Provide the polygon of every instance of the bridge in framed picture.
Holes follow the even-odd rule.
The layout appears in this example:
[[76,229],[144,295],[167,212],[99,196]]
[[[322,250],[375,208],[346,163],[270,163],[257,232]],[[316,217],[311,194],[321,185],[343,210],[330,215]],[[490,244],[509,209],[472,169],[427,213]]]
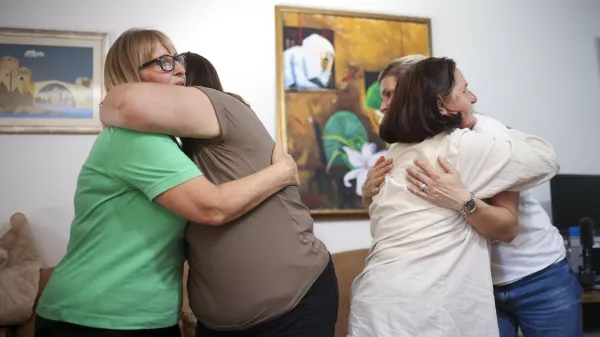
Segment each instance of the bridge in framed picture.
[[301,181],[302,200],[311,210],[314,215],[367,215],[361,204],[361,187],[367,173],[379,156],[384,155],[388,146],[378,137],[378,126],[382,116],[379,110],[381,102],[378,79],[379,72],[392,60],[411,54],[422,54],[431,57],[431,28],[430,19],[282,6],[276,6],[277,100],[279,136],[284,142],[297,163]]
[[108,34],[96,32],[59,31],[10,28],[0,28],[0,133],[98,133],[102,129],[99,117],[99,104],[104,93],[102,76],[104,60],[108,46]]

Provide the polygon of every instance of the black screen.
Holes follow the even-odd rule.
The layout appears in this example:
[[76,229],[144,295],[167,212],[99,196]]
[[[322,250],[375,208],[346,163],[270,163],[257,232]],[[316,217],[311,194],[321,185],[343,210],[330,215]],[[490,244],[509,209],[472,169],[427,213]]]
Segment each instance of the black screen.
[[550,181],[552,213],[553,221],[554,225],[558,228],[561,233],[567,233],[570,226],[579,226],[579,220],[584,217],[591,217],[594,222],[595,233],[598,233],[600,226],[600,175],[577,175],[561,174],[556,176]]

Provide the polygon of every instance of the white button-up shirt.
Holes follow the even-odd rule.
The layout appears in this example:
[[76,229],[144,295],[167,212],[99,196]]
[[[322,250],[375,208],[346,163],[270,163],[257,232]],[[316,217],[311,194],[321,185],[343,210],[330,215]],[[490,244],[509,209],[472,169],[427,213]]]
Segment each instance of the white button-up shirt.
[[493,294],[488,240],[482,236],[456,211],[439,207],[410,193],[406,188],[405,171],[418,158],[439,169],[437,155],[442,155],[457,168],[466,187],[478,198],[485,199],[507,190],[518,191],[528,189],[547,181],[559,171],[553,148],[543,139],[510,129],[511,140],[501,140],[466,129],[458,129],[449,134],[443,133],[417,144],[393,144],[387,156],[393,158],[394,166],[379,194],[375,196],[370,208],[372,244],[364,271],[353,281],[351,308],[349,320],[349,336],[360,337],[372,336],[489,337],[499,336]]

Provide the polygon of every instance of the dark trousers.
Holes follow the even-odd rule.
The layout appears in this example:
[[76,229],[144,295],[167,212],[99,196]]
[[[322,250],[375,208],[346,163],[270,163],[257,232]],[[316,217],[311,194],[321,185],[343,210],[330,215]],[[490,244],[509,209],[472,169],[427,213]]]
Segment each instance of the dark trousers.
[[177,325],[165,328],[141,330],[116,330],[96,328],[82,326],[65,322],[49,320],[37,315],[35,326],[35,337],[179,337],[181,336],[179,327]]
[[196,333],[196,337],[334,337],[338,306],[338,285],[333,263],[331,259],[326,268],[294,309],[287,313],[273,320],[239,331],[216,331],[207,329],[198,321]]
[[582,289],[567,260],[565,259],[540,271],[508,285],[494,287],[497,316],[501,337],[516,337],[518,328],[522,330],[524,337],[582,337],[582,318],[581,297]]

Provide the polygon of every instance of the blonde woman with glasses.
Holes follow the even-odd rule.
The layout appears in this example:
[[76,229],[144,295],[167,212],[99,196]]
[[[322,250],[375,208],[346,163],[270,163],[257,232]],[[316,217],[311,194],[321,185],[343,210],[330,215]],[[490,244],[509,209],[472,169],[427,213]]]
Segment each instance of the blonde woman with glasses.
[[[98,136],[80,172],[74,199],[75,212],[66,254],[57,266],[40,300],[37,312],[36,337],[57,336],[127,336],[162,337],[181,336],[177,324],[181,310],[185,228],[188,219],[206,226],[219,226],[241,216],[281,189],[298,183],[296,164],[291,157],[275,147],[271,165],[245,178],[218,185],[211,183],[170,137],[161,134],[143,133],[108,126]],[[128,30],[117,39],[107,55],[105,73],[106,88],[109,93],[103,105],[112,105],[110,91],[123,83],[146,82],[185,86],[185,57],[177,53],[170,40],[163,33],[153,30]]]

